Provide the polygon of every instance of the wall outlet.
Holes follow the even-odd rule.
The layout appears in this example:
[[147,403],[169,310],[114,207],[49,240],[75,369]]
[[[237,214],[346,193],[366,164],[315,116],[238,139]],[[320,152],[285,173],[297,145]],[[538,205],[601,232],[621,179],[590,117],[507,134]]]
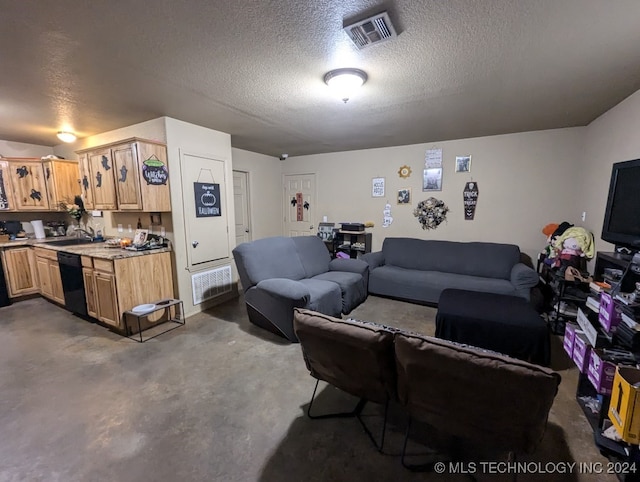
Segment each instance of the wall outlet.
[[130,224],[128,224],[128,232],[130,233],[134,232],[132,230],[132,225]]
[[121,233],[123,232],[123,226],[122,224],[118,224],[117,229],[118,227],[118,232]]
[[166,227],[162,226],[160,228],[160,235],[161,237],[165,237],[166,233],[165,228]]
[[586,211],[584,212],[582,212],[581,217],[581,219],[583,222],[586,221]]

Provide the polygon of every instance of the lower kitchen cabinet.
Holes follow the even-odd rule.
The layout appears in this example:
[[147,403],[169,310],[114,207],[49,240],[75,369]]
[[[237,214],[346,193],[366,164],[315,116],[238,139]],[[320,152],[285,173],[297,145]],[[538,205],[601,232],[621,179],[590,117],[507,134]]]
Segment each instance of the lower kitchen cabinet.
[[170,252],[159,253],[111,260],[82,256],[83,274],[88,314],[93,317],[119,331],[124,331],[123,313],[138,305],[149,303],[162,299],[174,297]]
[[41,295],[58,303],[63,304],[65,303],[59,264],[57,258],[57,253],[51,250],[39,248],[34,248],[35,261],[38,274],[40,293]]
[[11,298],[40,292],[34,254],[32,248],[27,246],[22,247],[10,248],[3,250],[2,254],[3,260],[3,265],[9,296]]

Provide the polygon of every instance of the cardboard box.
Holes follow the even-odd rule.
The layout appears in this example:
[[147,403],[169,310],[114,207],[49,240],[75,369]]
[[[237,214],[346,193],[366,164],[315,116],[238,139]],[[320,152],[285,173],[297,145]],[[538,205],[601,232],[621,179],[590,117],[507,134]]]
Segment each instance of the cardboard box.
[[598,393],[607,395],[611,394],[614,379],[616,370],[616,364],[606,360],[604,358],[601,350],[596,348],[591,350],[587,372],[587,377]]
[[578,329],[578,325],[571,323],[566,323],[565,327],[565,331],[563,341],[563,347],[565,351],[571,359],[573,354],[574,342],[575,336]]
[[621,310],[617,306],[611,295],[603,291],[600,296],[600,304],[598,321],[607,333],[615,331],[615,329],[620,322],[621,318]]
[[585,334],[583,333],[576,333],[574,340],[573,352],[572,356],[573,360],[578,367],[581,373],[585,373],[587,370],[589,364],[591,351],[591,347],[589,344]]
[[618,433],[625,442],[637,445],[640,441],[640,369],[628,366],[618,366],[616,372],[613,382],[613,386],[608,416],[615,427]]

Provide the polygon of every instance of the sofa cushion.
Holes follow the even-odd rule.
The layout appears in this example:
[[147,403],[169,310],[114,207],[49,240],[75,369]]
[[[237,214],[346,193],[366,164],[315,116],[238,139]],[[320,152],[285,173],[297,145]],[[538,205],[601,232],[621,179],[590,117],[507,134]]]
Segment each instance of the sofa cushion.
[[393,349],[393,333],[385,327],[371,323],[363,323],[353,320],[343,320],[311,311],[297,308],[294,311],[294,329],[300,342],[306,364],[312,376],[325,381],[352,395],[383,404],[389,399],[395,399],[396,379]]
[[305,271],[307,278],[311,278],[319,274],[329,271],[329,264],[331,260],[330,254],[323,241],[318,236],[299,236],[291,238],[294,244],[300,260]]
[[365,279],[362,275],[355,273],[336,271],[330,271],[317,275],[312,279],[316,279],[334,282],[340,287],[342,300],[342,313],[347,314],[364,301],[367,296],[367,289]]
[[306,308],[333,316],[339,316],[342,310],[342,302],[340,286],[333,282],[316,279],[303,279],[298,281],[305,286],[310,291],[310,300]]
[[301,262],[292,238],[282,237],[271,237],[256,240],[249,243],[243,243],[234,248],[233,252],[243,287],[245,291],[263,280],[273,278],[286,278],[294,280],[299,280],[305,277],[305,270]]
[[519,262],[520,254],[519,248],[515,245],[486,242],[461,242],[434,240],[426,240],[411,238],[385,238],[382,248],[386,265],[392,265],[404,268],[428,271],[437,271],[491,278],[510,279],[512,267]]
[[530,452],[538,445],[544,434],[547,418],[560,381],[560,375],[548,369],[501,355],[451,343],[431,337],[397,333],[395,337],[395,350],[398,379],[398,398],[411,414],[450,434],[511,450]]

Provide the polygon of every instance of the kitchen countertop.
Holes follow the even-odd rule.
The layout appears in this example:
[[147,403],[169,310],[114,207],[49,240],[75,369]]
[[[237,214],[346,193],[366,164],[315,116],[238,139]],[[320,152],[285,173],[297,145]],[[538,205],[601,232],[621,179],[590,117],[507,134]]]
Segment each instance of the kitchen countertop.
[[45,248],[56,251],[61,251],[81,255],[110,260],[126,258],[168,252],[172,251],[169,247],[140,251],[127,250],[122,248],[107,247],[104,242],[97,242],[77,245],[75,246],[58,246],[46,243],[49,241],[54,241],[68,239],[76,239],[72,236],[63,237],[54,237],[43,239],[29,239],[0,242],[0,249],[23,246],[29,246]]

